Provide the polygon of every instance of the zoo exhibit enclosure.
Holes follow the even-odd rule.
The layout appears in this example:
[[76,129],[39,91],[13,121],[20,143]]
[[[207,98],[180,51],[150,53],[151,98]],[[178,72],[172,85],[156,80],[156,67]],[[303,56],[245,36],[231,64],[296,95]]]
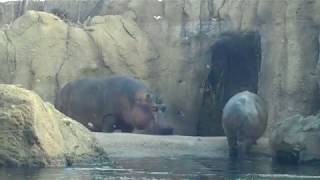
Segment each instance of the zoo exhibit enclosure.
[[[168,108],[166,120],[175,128],[175,133],[183,135],[222,135],[220,118],[223,105],[235,92],[246,89],[256,92],[269,103],[267,136],[275,137],[274,148],[280,151],[289,152],[298,147],[301,160],[319,159],[318,145],[313,138],[317,136],[318,129],[316,113],[319,109],[318,93],[318,31],[319,19],[317,12],[320,2],[299,0],[291,1],[260,1],[256,0],[248,1],[231,0],[227,1],[210,0],[198,1],[161,1],[139,0],[115,1],[61,1],[29,2],[25,8],[27,10],[42,10],[21,13],[16,2],[1,4],[2,24],[11,24],[8,26],[2,25],[0,44],[0,79],[1,83],[18,84],[37,93],[46,101],[53,102],[59,89],[72,80],[88,77],[103,77],[121,73],[142,79],[156,93],[161,95]],[[199,90],[203,87],[202,82],[207,82],[210,91],[203,93]],[[50,11],[59,15],[65,19],[61,21],[58,16],[53,16]]]
[[[161,2],[155,1],[61,1],[58,3],[53,1],[37,2],[30,1],[25,8],[29,10],[41,10],[59,15],[66,23],[44,13],[36,12],[28,13],[18,19],[7,32],[8,36],[12,42],[8,48],[8,52],[12,54],[3,69],[4,74],[3,81],[9,83],[18,83],[29,89],[33,89],[46,100],[53,102],[57,93],[66,83],[76,79],[91,77],[104,77],[116,73],[126,74],[144,80],[149,87],[157,94],[161,95],[168,108],[167,115],[171,125],[176,127],[176,133],[186,135],[221,135],[222,131],[220,118],[223,105],[232,94],[240,89],[250,88],[257,92],[258,75],[260,62],[260,35],[251,29],[251,33],[224,33],[235,31],[223,29],[224,23],[217,15],[220,4],[214,1],[208,3],[192,1],[186,4],[182,1]],[[202,82],[206,81],[208,74],[210,74],[207,82],[218,92],[214,100],[201,92]],[[3,24],[15,18],[9,8],[2,14],[8,14],[8,17],[3,19]],[[240,78],[235,85],[230,83],[232,74]],[[223,58],[222,62],[218,62],[220,57],[215,58],[213,54],[218,54]],[[31,49],[30,53],[24,52],[23,49]],[[178,10],[169,7],[185,7]],[[30,27],[26,33],[22,33],[26,27]],[[23,64],[34,64],[31,66],[20,66]],[[185,103],[185,97],[189,98],[189,103]],[[39,44],[40,46],[30,46],[30,41],[34,45]],[[5,7],[10,7],[10,4],[4,4]],[[234,57],[240,58],[234,62]],[[249,68],[252,62],[254,68]],[[78,26],[78,22],[85,24]],[[39,16],[42,21],[38,22]]]

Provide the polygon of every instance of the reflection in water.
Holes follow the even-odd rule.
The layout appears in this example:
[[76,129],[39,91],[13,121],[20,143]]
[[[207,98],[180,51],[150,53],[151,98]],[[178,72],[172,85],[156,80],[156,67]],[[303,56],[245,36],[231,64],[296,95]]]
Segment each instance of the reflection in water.
[[127,180],[132,179],[192,179],[199,180],[227,178],[228,179],[320,179],[320,172],[319,170],[320,164],[297,166],[282,166],[274,164],[272,162],[269,158],[251,159],[247,159],[239,161],[231,161],[227,159],[216,159],[200,158],[184,157],[179,159],[173,158],[150,158],[118,159],[115,160],[112,167],[108,166],[82,167],[59,169],[2,169],[0,172],[0,179],[21,180],[36,180],[73,179],[77,180],[102,179],[123,179]]

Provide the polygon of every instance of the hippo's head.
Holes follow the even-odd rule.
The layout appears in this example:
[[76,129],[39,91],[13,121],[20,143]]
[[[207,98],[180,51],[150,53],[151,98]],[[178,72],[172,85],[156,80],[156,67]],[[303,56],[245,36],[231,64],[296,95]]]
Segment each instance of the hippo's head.
[[173,134],[173,128],[166,126],[162,123],[163,119],[164,118],[160,118],[160,114],[164,112],[166,109],[165,105],[156,101],[154,97],[151,94],[141,91],[136,94],[136,98],[131,110],[131,113],[132,123],[136,129],[141,130],[145,130],[144,134],[145,133],[150,134],[169,135]]
[[135,100],[131,108],[130,114],[131,122],[136,129],[146,129],[152,125],[155,120],[155,114],[154,114],[156,110],[154,105],[149,94],[144,91],[138,91],[135,96]]

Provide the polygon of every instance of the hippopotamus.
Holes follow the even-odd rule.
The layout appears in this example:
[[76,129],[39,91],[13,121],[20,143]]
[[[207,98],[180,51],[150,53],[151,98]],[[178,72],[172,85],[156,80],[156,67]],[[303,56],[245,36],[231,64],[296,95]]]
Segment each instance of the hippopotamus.
[[264,100],[257,95],[251,92],[247,91],[243,91],[236,94],[229,99],[223,109],[222,118],[222,124],[225,135],[226,135],[229,147],[229,155],[232,157],[237,157],[239,152],[243,155],[248,155],[251,146],[256,143],[257,139],[261,137],[266,129],[268,116],[267,113],[267,106]]
[[159,109],[153,101],[151,96],[148,90],[142,81],[126,76],[112,76],[112,77],[100,79],[82,79],[70,82],[63,87],[57,94],[55,105],[57,109],[66,115],[80,122],[92,131],[101,132],[111,132],[120,130],[122,132],[131,132],[135,129],[144,130],[151,134],[163,134],[168,135],[173,133],[173,128],[168,126],[162,127],[157,118],[156,114]]

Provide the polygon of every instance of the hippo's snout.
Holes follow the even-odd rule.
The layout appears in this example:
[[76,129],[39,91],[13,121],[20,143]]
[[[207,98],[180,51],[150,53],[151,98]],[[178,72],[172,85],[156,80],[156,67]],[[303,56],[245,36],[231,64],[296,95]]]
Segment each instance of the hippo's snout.
[[162,113],[166,111],[167,109],[167,107],[166,106],[162,104],[163,105],[156,105],[152,106],[152,111],[155,112],[161,112]]

